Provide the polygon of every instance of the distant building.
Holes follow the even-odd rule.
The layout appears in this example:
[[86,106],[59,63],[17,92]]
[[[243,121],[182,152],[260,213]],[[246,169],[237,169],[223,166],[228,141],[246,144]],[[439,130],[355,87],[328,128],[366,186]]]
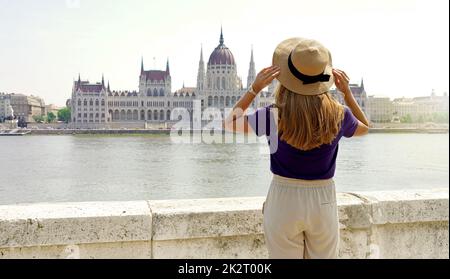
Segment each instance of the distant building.
[[[369,115],[369,106],[368,97],[364,87],[364,82],[362,78],[360,85],[356,84],[349,84],[351,91],[357,102],[365,114],[370,118]],[[342,104],[345,104],[344,100],[343,95],[340,91],[335,88],[331,90],[330,91],[331,95]]]
[[8,115],[8,108],[10,105],[10,94],[0,93],[0,122],[4,122],[5,119]]
[[416,122],[433,121],[436,114],[447,115],[448,117],[449,109],[449,98],[446,92],[441,96],[437,96],[434,92],[429,96],[410,98],[398,98],[391,100],[386,97],[375,97],[373,96],[369,97],[369,113],[372,122],[384,122],[399,121],[408,117],[410,122]]
[[51,112],[56,116],[58,112],[58,111],[62,108],[53,104],[50,104],[45,106],[45,111],[46,113],[44,114],[47,114]]
[[376,123],[391,122],[391,121],[393,117],[393,108],[392,103],[389,97],[383,97],[369,96],[368,101],[369,105],[368,114],[370,121]]
[[45,115],[45,105],[44,100],[40,98],[35,96],[29,96],[22,94],[11,93],[9,94],[4,93],[0,93],[0,121],[3,121],[7,116],[8,106],[12,107],[15,117],[20,120],[26,122],[35,122],[32,116],[41,116]]
[[29,96],[22,94],[18,94],[12,93],[9,94],[10,98],[10,102],[12,107],[14,111],[14,115],[20,120],[26,122],[31,123],[35,122],[33,116],[44,116],[46,112],[45,111],[45,104],[43,100],[39,97],[33,95]]
[[[213,107],[218,109],[216,117],[224,117],[224,108],[231,108],[247,90],[256,77],[253,48],[251,52],[246,88],[243,87],[242,80],[237,74],[237,66],[233,54],[224,43],[223,33],[221,31],[219,44],[211,54],[205,68],[205,63],[203,59],[203,49],[201,49],[197,75],[197,82],[196,87],[184,87],[172,93],[172,87],[169,61],[167,61],[165,70],[145,70],[144,62],[142,58],[139,79],[139,91],[115,91],[110,89],[109,81],[106,85],[103,76],[101,82],[93,83],[81,80],[80,76],[74,81],[71,99],[67,103],[71,106],[72,116],[71,121],[75,127],[89,127],[90,123],[135,122],[147,122],[160,123],[174,120],[171,116],[173,111],[178,108],[184,108],[192,116],[194,101],[199,100],[202,110]],[[261,93],[252,104],[254,108],[273,103],[272,91]],[[269,90],[274,88],[273,84]]]

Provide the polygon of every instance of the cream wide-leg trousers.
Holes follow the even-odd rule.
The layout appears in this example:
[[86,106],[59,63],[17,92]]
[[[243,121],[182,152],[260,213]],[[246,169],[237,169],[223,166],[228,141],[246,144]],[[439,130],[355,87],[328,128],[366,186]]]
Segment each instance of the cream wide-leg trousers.
[[263,207],[265,239],[270,259],[329,259],[338,258],[339,226],[334,179],[322,180],[303,180],[286,178],[274,175],[266,200]]

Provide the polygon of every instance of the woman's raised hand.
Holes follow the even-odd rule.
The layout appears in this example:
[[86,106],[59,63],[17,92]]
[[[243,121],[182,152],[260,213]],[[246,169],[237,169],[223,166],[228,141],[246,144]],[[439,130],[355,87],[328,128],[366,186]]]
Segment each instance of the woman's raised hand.
[[350,89],[349,84],[350,79],[344,71],[337,69],[333,69],[332,71],[334,78],[336,87],[344,96],[344,97],[348,95],[349,93],[350,95],[352,94]]
[[280,68],[277,66],[270,66],[272,67],[268,67],[261,70],[256,77],[254,82],[253,83],[253,90],[257,93],[258,93],[267,86],[278,76],[280,72]]

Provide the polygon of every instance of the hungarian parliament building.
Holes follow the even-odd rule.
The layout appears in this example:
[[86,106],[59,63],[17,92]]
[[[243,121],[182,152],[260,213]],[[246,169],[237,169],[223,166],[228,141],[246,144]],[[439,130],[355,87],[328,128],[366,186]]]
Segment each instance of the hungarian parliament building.
[[[205,73],[205,65],[203,57],[203,49],[201,49],[198,70],[196,87],[184,87],[172,93],[170,68],[168,60],[165,70],[146,70],[142,58],[139,80],[139,91],[119,91],[111,90],[109,83],[105,83],[104,76],[100,82],[92,83],[82,80],[79,75],[77,80],[73,84],[72,95],[67,104],[71,108],[72,116],[71,122],[74,127],[94,127],[117,123],[124,127],[126,122],[138,124],[144,123],[148,126],[155,126],[171,122],[178,119],[174,119],[173,111],[180,108],[189,113],[192,120],[193,109],[195,101],[200,104],[202,112],[208,108],[215,108],[216,113],[221,113],[213,118],[220,119],[224,117],[225,109],[232,108],[239,99],[252,84],[256,76],[253,49],[251,50],[249,66],[246,86],[243,86],[242,80],[237,74],[237,66],[233,55],[229,48],[224,44],[224,38],[221,30],[219,44],[213,51],[209,57]],[[267,91],[261,92],[251,105],[254,109],[272,104],[274,100],[273,93],[277,82],[275,81],[267,87]],[[367,97],[362,84],[359,86],[353,85],[353,89],[358,93],[357,99],[362,106]],[[337,97],[340,94],[334,93]]]

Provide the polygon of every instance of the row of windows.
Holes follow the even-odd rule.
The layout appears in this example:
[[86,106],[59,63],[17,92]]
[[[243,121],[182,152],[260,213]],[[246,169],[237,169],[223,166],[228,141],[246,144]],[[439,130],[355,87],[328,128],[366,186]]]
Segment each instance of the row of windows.
[[145,85],[143,84],[149,85],[164,84],[165,84],[165,81],[163,80],[148,80],[147,82],[141,81],[142,84]]
[[236,103],[239,98],[235,96],[229,97],[231,96],[225,96],[227,97],[221,96],[220,97],[216,96],[215,97],[209,96],[208,99],[208,106],[219,106],[217,105],[224,106],[224,105],[228,107],[231,106],[232,106]]
[[[216,106],[220,105],[231,106],[235,104],[239,97],[234,96],[230,97],[231,96],[219,96],[221,97],[215,96],[216,97],[208,96],[208,106]],[[139,101],[109,101],[107,105],[114,107],[139,107]],[[147,107],[161,107],[165,106],[165,101],[147,101],[146,103]],[[188,101],[174,101],[173,103],[174,107],[192,107],[192,102]],[[100,102],[98,99],[94,100],[89,100],[89,105],[92,106],[94,105],[99,106],[99,105],[104,106],[106,102],[102,99]],[[86,107],[88,104],[88,100],[84,99],[83,103],[80,98],[78,100],[78,106],[82,106],[82,102]],[[145,102],[141,100],[141,106],[144,106]],[[167,101],[167,106],[170,107],[170,101]]]
[[155,96],[153,97],[160,96],[164,96],[164,90],[162,87],[159,91],[155,88],[154,87],[153,91],[150,89],[147,90],[147,96]]
[[122,106],[133,107],[137,107],[139,106],[139,102],[137,101],[109,101],[108,104],[108,106]]
[[[84,123],[98,123],[105,122],[105,119],[99,120],[101,119],[82,119],[84,120],[77,118],[79,119],[75,118],[74,117],[73,122],[77,122],[79,123],[83,122]],[[108,120],[109,122],[109,119]]]
[[192,108],[192,104],[194,103],[190,102],[180,102],[176,101],[172,104],[174,104],[174,107]]
[[[78,107],[77,110],[79,111],[83,110],[84,111],[88,111],[88,109],[89,108],[85,107],[83,109],[80,107]],[[96,109],[95,107],[95,111],[105,111],[105,108],[101,108],[101,110],[97,107]],[[89,111],[94,111],[94,108],[92,106],[91,108],[90,106]]]
[[[88,100],[86,99],[85,98],[83,102],[82,101],[81,99],[78,99],[78,106],[81,106],[82,104],[82,102],[84,106],[87,106],[88,104]],[[95,105],[97,106],[99,106],[101,102],[101,107],[102,106],[105,106],[105,101],[103,98],[100,102],[97,98],[95,101]],[[93,106],[94,104],[94,100],[92,99],[89,100],[89,105],[91,106]]]
[[[89,115],[89,118],[92,118],[90,119],[94,118],[94,114],[92,113],[84,113],[83,116],[84,118],[88,118]],[[95,116],[95,118],[99,118],[100,113],[99,115],[99,113],[96,113]],[[82,114],[80,113],[78,113],[78,118],[81,118],[82,116]],[[105,118],[105,113],[101,113],[101,116],[103,118]]]
[[116,110],[113,112],[111,111],[112,116],[112,120],[114,121],[118,121],[141,120],[170,120],[171,116],[171,111],[169,110],[166,111],[162,110],[148,110],[147,113],[144,109],[139,112],[138,110],[131,111],[131,110],[126,111],[124,110],[118,111],[120,110]]
[[210,77],[208,77],[207,83],[207,87],[209,88],[214,87],[216,89],[226,89],[230,87],[225,78],[226,77],[222,77],[222,79],[219,77],[217,77],[214,84],[212,84],[212,81]]
[[208,68],[213,69],[228,69],[228,70],[232,68],[232,66],[222,66],[224,65],[220,66],[209,65]]
[[[111,107],[119,107],[129,106],[138,107],[140,103],[136,102],[127,102],[115,101],[111,101],[107,104]],[[146,101],[148,102],[141,101],[141,106],[144,106],[145,103],[147,107],[164,107],[166,102],[162,101]],[[192,102],[188,101],[176,101],[172,103],[174,107],[192,107]],[[170,107],[170,101],[167,101],[167,107]]]

